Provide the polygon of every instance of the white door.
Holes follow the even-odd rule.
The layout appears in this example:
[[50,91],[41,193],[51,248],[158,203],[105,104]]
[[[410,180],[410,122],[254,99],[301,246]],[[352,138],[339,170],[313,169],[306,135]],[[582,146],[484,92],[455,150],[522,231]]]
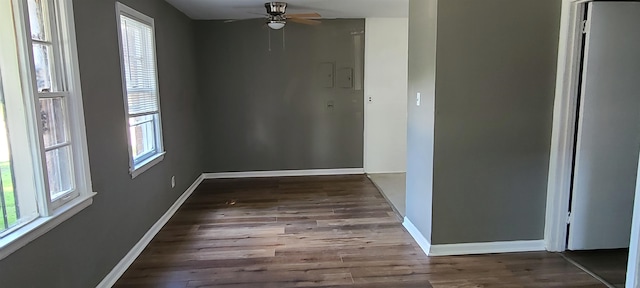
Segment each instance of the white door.
[[366,173],[393,173],[406,172],[407,123],[408,57],[408,20],[404,18],[366,18],[365,55],[365,144],[364,167]]
[[607,249],[629,247],[634,198],[640,148],[640,2],[591,2],[589,9],[589,22],[587,32],[584,69],[575,163],[574,180],[568,248],[574,250]]

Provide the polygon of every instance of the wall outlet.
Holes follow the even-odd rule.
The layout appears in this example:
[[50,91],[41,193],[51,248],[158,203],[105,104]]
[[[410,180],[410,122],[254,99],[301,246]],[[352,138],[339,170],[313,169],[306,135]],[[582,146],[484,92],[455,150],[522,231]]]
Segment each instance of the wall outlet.
[[175,186],[175,176],[172,176],[171,179],[171,187],[174,188]]
[[416,98],[417,106],[420,106],[421,104],[421,94],[422,93],[418,92]]

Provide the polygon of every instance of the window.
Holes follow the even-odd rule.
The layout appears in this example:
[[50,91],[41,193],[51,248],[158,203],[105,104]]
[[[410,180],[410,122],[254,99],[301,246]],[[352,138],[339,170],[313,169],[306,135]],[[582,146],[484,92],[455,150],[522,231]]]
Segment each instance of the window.
[[81,95],[71,0],[12,0],[0,2],[0,260],[90,204],[95,193],[91,192],[91,187]]
[[161,123],[155,51],[154,28],[154,20],[118,2],[116,6],[118,18],[118,26],[121,60],[125,109],[127,118],[130,161],[130,172],[133,178],[145,171],[162,160],[165,154],[162,141]]

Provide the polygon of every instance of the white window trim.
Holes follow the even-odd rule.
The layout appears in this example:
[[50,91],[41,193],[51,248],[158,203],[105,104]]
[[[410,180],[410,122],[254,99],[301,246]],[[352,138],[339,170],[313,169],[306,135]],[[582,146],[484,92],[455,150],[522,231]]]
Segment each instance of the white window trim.
[[0,260],[5,258],[34,240],[43,235],[92,204],[93,202],[93,197],[98,193],[90,192],[92,193],[79,196],[59,207],[51,216],[38,218],[27,224],[15,231],[0,239]]
[[[157,50],[155,28],[155,24],[154,19],[127,6],[119,2],[116,2],[116,18],[120,59],[122,85],[124,106],[127,124],[126,128],[128,152],[129,152],[129,171],[132,178],[135,178],[148,170],[162,161],[166,153],[164,146],[162,127],[162,115],[161,110],[159,80],[159,74],[157,62]],[[131,136],[128,123],[129,119],[127,90],[123,45],[121,21],[121,14],[129,17],[148,25],[152,28],[154,60],[154,66],[156,73],[156,78],[158,109],[158,118],[156,138],[156,142],[158,146],[157,153],[141,163],[135,164],[131,144]]]
[[81,197],[90,195],[94,196],[91,179],[90,167],[84,110],[77,46],[75,26],[73,12],[73,0],[64,0],[64,7],[60,12],[65,24],[61,32],[60,39],[61,43],[68,43],[69,47],[63,50],[63,54],[66,61],[63,62],[70,74],[67,79],[70,91],[73,96],[73,101],[68,101],[69,118],[70,126],[72,132],[72,140],[74,143],[74,167],[76,179],[76,189]]
[[130,173],[133,179],[134,178],[145,172],[163,160],[166,153],[167,152],[162,152],[160,153],[155,155],[144,161],[135,167],[135,169],[130,170]]
[[[41,211],[41,216],[0,238],[0,261],[26,245],[54,228],[92,204],[93,198],[97,193],[93,192],[92,188],[85,123],[82,99],[76,38],[72,0],[60,0],[59,15],[62,20],[60,41],[65,44],[62,53],[66,59],[60,63],[71,73],[67,77],[70,92],[74,98],[68,102],[70,128],[72,132],[72,139],[75,143],[74,150],[74,173],[76,181],[76,189],[79,195],[58,207],[53,207],[51,203],[40,203],[41,208],[47,208]],[[19,48],[22,60],[29,54],[25,31],[29,31],[24,25],[23,20],[16,24],[18,31],[25,33],[18,33]],[[20,15],[24,15],[27,5],[25,0],[13,0],[13,5]],[[37,99],[36,91],[28,85],[27,92]],[[49,194],[48,190],[44,189],[42,193]],[[21,77],[27,76],[22,73]],[[25,62],[30,64],[31,60]],[[28,77],[27,81],[32,81]]]

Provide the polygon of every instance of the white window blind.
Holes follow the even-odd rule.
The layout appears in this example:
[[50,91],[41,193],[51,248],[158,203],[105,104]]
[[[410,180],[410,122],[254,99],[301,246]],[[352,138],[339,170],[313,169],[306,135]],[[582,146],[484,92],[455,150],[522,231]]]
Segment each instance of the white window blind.
[[147,115],[157,113],[159,109],[156,76],[153,33],[152,27],[146,24],[121,14],[121,21],[123,44],[124,64],[126,88],[128,103],[128,110],[129,116],[136,116]]

